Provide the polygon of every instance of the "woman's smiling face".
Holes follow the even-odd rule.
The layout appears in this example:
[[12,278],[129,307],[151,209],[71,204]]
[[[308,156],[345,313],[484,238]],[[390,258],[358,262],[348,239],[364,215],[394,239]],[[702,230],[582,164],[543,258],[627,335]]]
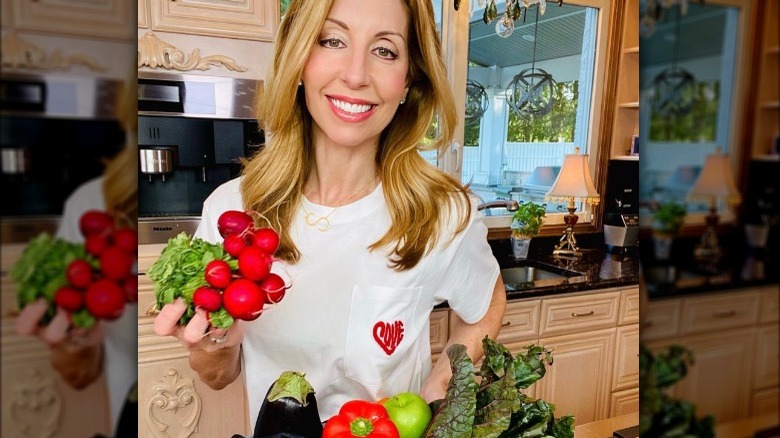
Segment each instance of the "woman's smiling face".
[[407,92],[406,84],[409,67],[407,12],[401,0],[335,0],[305,67],[302,77],[304,84],[306,103],[315,123],[315,139],[325,137],[332,143],[346,146],[377,145],[381,133],[393,118],[400,102]]

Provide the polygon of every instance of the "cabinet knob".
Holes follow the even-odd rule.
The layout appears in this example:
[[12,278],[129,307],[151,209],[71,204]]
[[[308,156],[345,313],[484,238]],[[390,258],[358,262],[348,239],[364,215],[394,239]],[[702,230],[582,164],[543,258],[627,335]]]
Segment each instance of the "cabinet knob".
[[577,313],[573,312],[571,315],[573,316],[571,317],[581,317],[594,315],[595,311],[592,310],[586,313]]

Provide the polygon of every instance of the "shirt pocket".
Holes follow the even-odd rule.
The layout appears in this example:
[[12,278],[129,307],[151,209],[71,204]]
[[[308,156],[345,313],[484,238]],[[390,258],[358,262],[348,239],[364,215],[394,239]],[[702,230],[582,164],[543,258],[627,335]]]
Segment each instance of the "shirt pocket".
[[404,287],[400,288],[379,286],[355,285],[353,290],[346,334],[345,368],[346,376],[367,387],[393,387],[407,385],[415,379],[417,371],[410,361],[417,358],[417,354],[419,329],[414,319],[422,288],[418,287]]

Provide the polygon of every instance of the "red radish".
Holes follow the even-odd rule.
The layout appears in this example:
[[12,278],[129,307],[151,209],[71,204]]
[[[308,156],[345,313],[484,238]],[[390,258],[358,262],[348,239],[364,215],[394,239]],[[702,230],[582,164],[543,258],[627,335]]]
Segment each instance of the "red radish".
[[138,241],[137,234],[134,229],[128,228],[123,228],[116,231],[113,237],[115,247],[116,246],[128,253],[133,255],[137,253],[138,245]]
[[241,250],[247,246],[247,238],[241,234],[236,233],[230,234],[224,237],[223,246],[228,254],[235,258],[237,258]]
[[112,246],[103,251],[100,257],[101,272],[108,278],[114,280],[122,280],[130,275],[134,261],[134,257],[123,250],[115,246]]
[[131,275],[122,280],[122,287],[125,293],[125,298],[126,302],[135,303],[138,301],[138,275]]
[[93,273],[92,267],[85,259],[76,259],[71,262],[66,269],[66,279],[70,285],[80,288],[85,288],[92,283]]
[[212,287],[219,289],[223,289],[227,287],[232,280],[232,273],[229,264],[223,260],[213,260],[208,263],[205,269],[205,279]]
[[65,286],[60,288],[55,292],[54,299],[57,306],[69,312],[77,312],[83,308],[85,298],[82,292],[74,288]]
[[80,230],[83,236],[88,237],[95,234],[104,234],[112,231],[114,226],[114,221],[112,216],[104,211],[96,210],[88,210],[80,217],[79,224]]
[[277,274],[272,273],[260,283],[260,287],[266,294],[266,303],[273,304],[280,302],[284,297],[287,287],[283,279]]
[[189,304],[182,298],[177,298],[171,303],[164,305],[155,319],[154,324],[154,329],[156,335],[163,336],[171,335],[177,327],[179,320],[187,309]]
[[220,234],[223,238],[230,234],[239,234],[244,232],[249,227],[253,226],[253,221],[251,217],[244,212],[236,210],[227,210],[219,216],[217,226]]
[[102,254],[103,251],[111,245],[111,242],[109,236],[105,234],[94,234],[89,236],[85,240],[85,249],[88,253],[98,257]]
[[271,269],[272,257],[257,246],[248,246],[241,251],[238,258],[238,269],[241,275],[252,281],[261,281],[267,277]]
[[213,288],[203,286],[196,289],[193,295],[193,302],[196,307],[199,307],[208,312],[215,312],[222,306],[222,297],[219,291]]
[[233,281],[223,292],[223,306],[228,313],[234,318],[249,321],[256,319],[260,314],[263,308],[265,300],[265,293],[256,283],[245,278],[240,278]]
[[115,281],[108,279],[100,279],[91,284],[86,291],[86,306],[89,312],[96,318],[110,320],[116,319],[120,317],[124,309],[125,299],[125,295],[121,287]]
[[257,246],[267,253],[273,255],[279,247],[280,239],[278,234],[272,228],[261,228],[254,231],[251,238],[252,242],[252,245]]

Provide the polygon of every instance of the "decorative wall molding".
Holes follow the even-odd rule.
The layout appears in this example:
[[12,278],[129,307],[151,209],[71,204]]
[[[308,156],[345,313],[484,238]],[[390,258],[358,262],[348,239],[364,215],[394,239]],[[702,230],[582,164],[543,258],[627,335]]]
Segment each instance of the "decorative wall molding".
[[72,69],[74,65],[79,65],[96,72],[104,72],[108,70],[86,54],[77,54],[64,56],[61,48],[57,48],[49,54],[42,48],[17,36],[14,32],[9,32],[0,40],[2,67],[50,71],[51,70],[61,70],[68,71]]
[[168,43],[161,40],[151,31],[138,38],[138,67],[146,66],[155,69],[160,68],[183,71],[200,70],[209,70],[212,66],[223,67],[232,71],[242,72],[247,71],[247,67],[239,65],[234,59],[223,55],[212,55],[200,58],[200,49],[196,48],[190,54],[188,58],[182,50]]
[[4,403],[7,407],[7,414],[12,427],[19,436],[29,437],[33,436],[49,438],[53,437],[60,428],[63,406],[63,400],[56,388],[54,380],[50,377],[44,375],[38,368],[31,368],[22,379],[14,384],[10,401]]
[[193,379],[180,377],[177,369],[169,368],[162,379],[156,382],[151,388],[152,396],[144,410],[145,418],[155,438],[188,438],[196,432],[201,413],[202,403],[200,395],[196,391]]

